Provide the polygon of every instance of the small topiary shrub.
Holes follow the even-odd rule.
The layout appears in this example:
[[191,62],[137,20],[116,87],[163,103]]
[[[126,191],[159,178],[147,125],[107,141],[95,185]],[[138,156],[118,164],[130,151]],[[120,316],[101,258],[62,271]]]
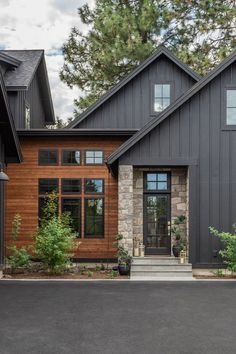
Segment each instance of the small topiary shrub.
[[60,273],[66,269],[71,264],[70,260],[73,255],[71,251],[79,246],[79,242],[75,242],[76,234],[72,231],[70,215],[68,213],[64,213],[60,216],[58,213],[58,198],[56,193],[48,194],[43,213],[43,217],[41,221],[41,224],[35,236],[35,254],[42,262],[45,268],[52,274]]
[[228,269],[233,272],[236,272],[236,225],[235,223],[233,226],[235,233],[233,234],[226,232],[221,232],[212,227],[209,227],[210,232],[214,235],[218,237],[222,241],[224,245],[224,249],[220,251],[219,252],[227,266]]

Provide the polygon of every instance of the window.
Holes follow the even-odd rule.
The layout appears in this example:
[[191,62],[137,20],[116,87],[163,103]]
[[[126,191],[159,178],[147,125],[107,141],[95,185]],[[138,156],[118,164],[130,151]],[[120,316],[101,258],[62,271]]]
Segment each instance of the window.
[[170,105],[170,84],[155,84],[154,87],[154,112],[160,112],[162,111]]
[[59,182],[58,179],[48,178],[50,179],[39,179],[39,194],[45,195],[45,194],[54,192],[58,193],[58,186]]
[[79,198],[62,198],[62,212],[69,212],[71,220],[72,220],[72,226],[74,230],[77,234],[77,237],[81,237],[81,199]]
[[85,192],[86,194],[103,193],[104,191],[104,183],[103,179],[85,179]]
[[63,150],[62,153],[62,164],[65,165],[79,165],[80,163],[80,151],[78,150]]
[[62,194],[80,194],[81,192],[81,179],[62,179]]
[[86,151],[85,154],[85,163],[88,164],[93,164],[98,165],[103,164],[103,151]]
[[31,125],[30,109],[30,108],[27,104],[25,107],[25,129],[30,129]]
[[236,89],[227,89],[226,94],[226,124],[229,125],[236,125]]
[[146,190],[151,192],[152,191],[168,191],[170,188],[170,178],[168,173],[163,172],[153,173],[147,173],[146,176]]
[[84,209],[85,207],[85,237],[90,238],[100,238],[104,237],[104,203],[103,198],[86,198],[84,202],[85,202]]
[[58,150],[50,150],[47,149],[43,150],[39,150],[38,157],[38,164],[41,165],[58,165]]

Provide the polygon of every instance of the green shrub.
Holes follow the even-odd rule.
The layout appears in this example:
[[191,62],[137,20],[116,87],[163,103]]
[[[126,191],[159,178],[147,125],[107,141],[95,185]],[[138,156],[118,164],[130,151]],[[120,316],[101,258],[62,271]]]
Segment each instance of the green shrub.
[[15,269],[21,267],[28,266],[30,262],[30,256],[26,248],[24,247],[19,248],[14,244],[17,240],[20,231],[21,225],[21,216],[18,214],[16,214],[13,219],[12,225],[12,229],[11,233],[12,237],[12,243],[8,248],[9,255],[7,258],[7,263],[12,267],[10,268]]
[[[220,232],[214,228],[213,227],[209,227],[211,233],[216,236],[223,242],[224,248],[223,250],[219,251],[219,253],[222,257],[227,266],[228,269],[233,272],[236,272],[236,234],[232,234],[227,232]],[[236,233],[236,225],[236,224],[234,224],[233,227]]]
[[132,260],[132,256],[130,256],[128,250],[127,251],[121,242],[123,240],[123,236],[122,234],[118,234],[116,237],[116,241],[113,244],[113,246],[117,248],[117,254],[116,254],[118,259],[118,263],[121,265],[122,264],[130,265]]
[[10,265],[12,269],[16,269],[16,268],[28,266],[30,262],[30,256],[27,250],[23,247],[22,247],[18,249],[17,248],[14,244],[13,246],[9,247],[10,255],[7,259],[8,264]]
[[69,214],[67,213],[62,214],[61,216],[57,215],[57,199],[58,201],[57,194],[53,193],[48,195],[43,212],[43,219],[41,220],[41,224],[35,237],[35,254],[42,262],[45,268],[51,273],[55,274],[63,271],[71,264],[70,259],[73,256],[72,251],[80,245],[74,241],[76,236],[71,227],[71,222]]

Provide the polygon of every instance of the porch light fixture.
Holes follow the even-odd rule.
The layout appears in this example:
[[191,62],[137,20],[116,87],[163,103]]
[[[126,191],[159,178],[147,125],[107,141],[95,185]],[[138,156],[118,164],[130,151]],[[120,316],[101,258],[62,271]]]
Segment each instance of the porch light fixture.
[[0,163],[0,182],[3,181],[3,182],[8,181],[9,181],[9,178],[5,172],[4,174],[2,163]]

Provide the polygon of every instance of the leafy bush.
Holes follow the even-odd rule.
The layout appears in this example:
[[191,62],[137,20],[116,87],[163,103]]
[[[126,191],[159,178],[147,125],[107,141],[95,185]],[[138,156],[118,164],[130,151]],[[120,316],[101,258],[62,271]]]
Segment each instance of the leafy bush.
[[12,269],[16,269],[16,268],[28,266],[30,262],[30,256],[26,248],[22,247],[18,249],[14,244],[13,246],[9,247],[10,253],[11,254],[7,259],[8,263],[11,267]]
[[[220,232],[214,228],[213,227],[209,227],[211,233],[216,236],[222,241],[224,245],[224,249],[220,251],[219,252],[227,266],[228,269],[233,272],[236,272],[236,233],[232,234],[227,232]],[[235,233],[236,231],[236,224],[234,224],[233,226]]]
[[41,224],[35,237],[35,254],[42,262],[45,268],[51,273],[59,273],[67,268],[67,266],[71,264],[70,259],[73,255],[71,251],[79,246],[75,241],[76,234],[72,231],[70,217],[68,213],[63,213],[60,217],[57,212],[58,199],[57,194],[53,193],[48,195],[43,212],[43,219],[41,220]]
[[21,216],[18,214],[16,214],[13,219],[12,226],[12,233],[11,231],[12,239],[12,244],[8,247],[9,255],[6,260],[13,270],[14,269],[21,267],[28,266],[30,262],[30,256],[26,248],[24,247],[18,248],[15,244],[19,234],[21,226]]

